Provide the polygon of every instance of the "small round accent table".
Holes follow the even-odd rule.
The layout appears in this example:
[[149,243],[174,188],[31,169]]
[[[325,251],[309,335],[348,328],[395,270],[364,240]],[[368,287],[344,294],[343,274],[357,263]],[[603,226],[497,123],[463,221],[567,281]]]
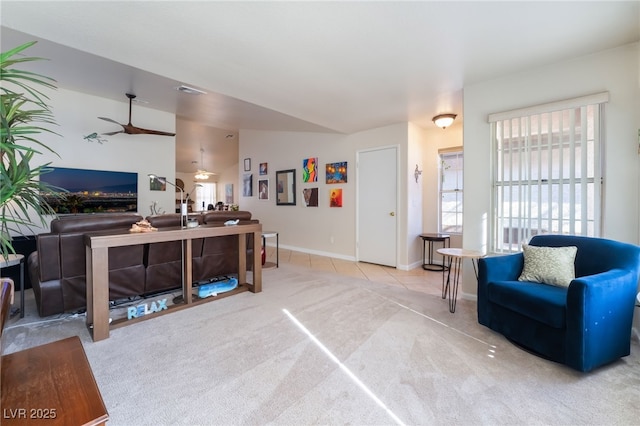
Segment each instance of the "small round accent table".
[[[434,242],[443,242],[443,248],[450,247],[450,235],[441,233],[425,233],[420,235],[423,241],[423,264],[422,266],[424,270],[437,271],[442,271],[446,269],[446,267],[444,264],[444,258],[442,266],[433,262],[433,246]],[[427,242],[429,243],[428,254],[428,264],[426,258],[426,246]]]
[[279,268],[279,236],[278,232],[272,231],[263,231],[262,234],[263,246],[266,251],[266,238],[276,237],[276,267]]
[[[448,272],[445,285],[445,274],[443,270],[442,298],[445,299],[448,292],[449,302],[449,309],[451,313],[455,313],[457,295],[459,284],[462,262],[464,258],[471,258],[475,274],[477,279],[478,275],[477,268],[477,259],[484,257],[484,253],[478,251],[462,249],[463,248],[443,248],[436,251],[445,258],[449,257],[448,268]],[[453,281],[451,283],[451,276],[452,262],[455,269]]]
[[6,260],[0,256],[0,270],[3,268],[10,267],[18,265],[20,266],[20,317],[23,318],[24,316],[24,255],[20,254],[9,254]]

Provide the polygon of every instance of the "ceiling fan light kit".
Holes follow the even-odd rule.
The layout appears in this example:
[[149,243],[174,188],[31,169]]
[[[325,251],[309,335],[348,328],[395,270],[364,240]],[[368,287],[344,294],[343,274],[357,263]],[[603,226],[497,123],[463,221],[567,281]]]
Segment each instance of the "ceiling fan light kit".
[[175,136],[175,133],[166,132],[155,130],[146,129],[138,127],[132,125],[131,119],[132,113],[132,102],[137,96],[133,94],[127,93],[126,95],[129,99],[129,122],[125,125],[118,122],[112,119],[104,117],[98,117],[98,118],[121,126],[123,130],[113,132],[103,133],[103,135],[113,135],[121,133],[132,134],[145,134],[167,136]]
[[201,168],[197,170],[196,175],[195,173],[194,178],[197,180],[205,180],[209,179],[209,176],[214,174],[216,173],[206,171],[204,168],[203,163],[203,157],[204,149],[202,148],[200,149],[201,157],[200,166]]

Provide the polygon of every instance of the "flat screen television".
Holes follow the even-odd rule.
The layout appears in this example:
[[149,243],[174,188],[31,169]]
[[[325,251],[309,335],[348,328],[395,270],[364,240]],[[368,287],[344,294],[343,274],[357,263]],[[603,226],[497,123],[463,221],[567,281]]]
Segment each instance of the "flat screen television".
[[39,180],[51,187],[59,188],[62,190],[52,190],[43,186],[41,194],[54,210],[59,214],[136,212],[138,199],[138,173],[51,167],[52,171],[41,175]]

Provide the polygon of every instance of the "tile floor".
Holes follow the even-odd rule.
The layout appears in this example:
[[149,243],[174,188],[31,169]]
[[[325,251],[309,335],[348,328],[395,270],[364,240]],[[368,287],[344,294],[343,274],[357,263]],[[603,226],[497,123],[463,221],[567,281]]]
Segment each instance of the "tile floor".
[[[280,265],[291,264],[302,266],[315,270],[334,272],[344,275],[408,289],[433,294],[441,294],[442,284],[442,271],[426,271],[420,267],[407,271],[381,265],[338,259],[279,248],[279,259]],[[274,246],[267,245],[266,267],[275,267],[276,257],[276,250]]]

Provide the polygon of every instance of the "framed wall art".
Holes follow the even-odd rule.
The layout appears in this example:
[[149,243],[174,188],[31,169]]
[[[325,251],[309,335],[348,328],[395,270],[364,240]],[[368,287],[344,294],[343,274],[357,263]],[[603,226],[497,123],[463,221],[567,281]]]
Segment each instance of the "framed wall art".
[[269,198],[269,180],[267,179],[258,179],[258,198],[261,200],[268,200]]
[[317,163],[318,159],[317,158],[307,158],[303,160],[303,182],[317,182]]
[[251,173],[247,173],[243,175],[243,196],[248,197],[254,196],[253,195],[252,179],[252,175]]
[[288,170],[276,171],[276,205],[296,205],[296,176],[295,169]]
[[347,183],[347,162],[339,162],[335,163],[330,163],[326,164],[326,184]]

